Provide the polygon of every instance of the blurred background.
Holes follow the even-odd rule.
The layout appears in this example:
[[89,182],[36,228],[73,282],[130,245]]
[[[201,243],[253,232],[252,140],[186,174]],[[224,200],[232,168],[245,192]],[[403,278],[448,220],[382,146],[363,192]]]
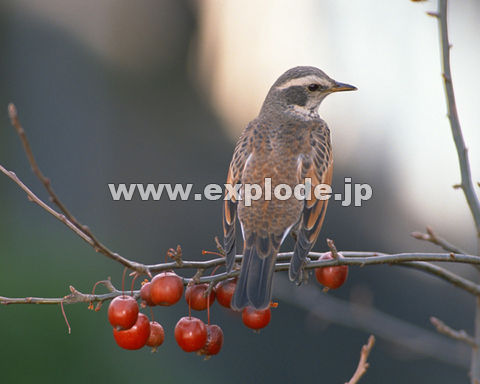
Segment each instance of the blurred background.
[[[462,194],[451,187],[461,180],[446,113],[441,77],[437,24],[424,13],[437,7],[435,1],[416,4],[406,0],[383,1],[313,0],[286,1],[184,0],[140,1],[114,0],[3,0],[0,5],[0,163],[13,171],[42,198],[48,198],[30,170],[19,141],[7,118],[7,103],[15,102],[39,164],[68,208],[114,251],[144,263],[162,262],[167,249],[181,243],[186,259],[201,260],[201,249],[215,250],[213,236],[221,234],[221,201],[112,201],[107,183],[194,183],[197,192],[210,183],[223,183],[236,139],[247,122],[256,116],[270,86],[286,69],[298,65],[318,66],[335,79],[358,86],[359,92],[330,96],[319,111],[332,130],[335,159],[334,191],[341,192],[344,176],[373,186],[373,198],[360,208],[331,204],[315,250],[325,250],[325,237],[333,238],[340,249],[394,252],[437,249],[411,238],[408,233],[432,225],[435,230],[471,253],[475,253],[473,224]],[[211,318],[224,329],[225,343],[221,354],[206,362],[196,355],[183,353],[173,341],[174,324],[188,309],[183,301],[174,307],[155,309],[155,318],[165,326],[166,342],[157,354],[123,351],[115,345],[104,307],[98,314],[79,304],[65,307],[73,330],[69,336],[58,306],[1,306],[0,311],[0,363],[2,382],[145,382],[158,379],[167,382],[308,382],[341,383],[348,380],[356,367],[360,348],[371,332],[379,336],[365,383],[433,382],[438,383],[467,382],[468,350],[432,332],[429,317],[434,314],[455,327],[472,331],[474,300],[467,294],[425,274],[396,267],[351,268],[349,279],[342,289],[324,294],[314,282],[299,288],[284,282],[282,274],[277,274],[276,294],[279,304],[268,327],[258,335],[244,327],[239,317],[214,304]],[[58,222],[30,202],[9,179],[0,176],[0,295],[55,297],[67,295],[69,284],[84,292],[109,275],[118,286],[123,268],[96,253]],[[480,142],[478,97],[480,57],[478,46],[480,2],[463,0],[451,3],[449,15],[453,73],[459,111],[475,181],[480,179]],[[472,267],[449,267],[467,277],[476,278]],[[351,308],[368,310],[368,316]]]

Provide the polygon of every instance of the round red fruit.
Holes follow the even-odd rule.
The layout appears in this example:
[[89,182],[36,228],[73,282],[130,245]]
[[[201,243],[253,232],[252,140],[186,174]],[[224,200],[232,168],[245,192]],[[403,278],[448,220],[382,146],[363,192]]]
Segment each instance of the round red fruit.
[[182,317],[177,323],[175,327],[174,335],[178,345],[180,346],[180,348],[186,352],[192,352],[200,350],[205,344],[207,340],[207,329],[205,324],[200,319],[193,317]]
[[218,283],[215,288],[216,297],[219,304],[227,308],[231,308],[231,302],[236,286],[236,279],[228,279]]
[[218,354],[223,344],[223,332],[221,328],[217,325],[207,325],[207,340],[204,346],[200,351],[200,354],[207,356],[210,356]]
[[209,284],[205,283],[189,286],[188,286],[185,292],[185,298],[189,306],[193,309],[199,311],[207,309],[208,306],[211,306],[215,299],[215,292],[212,290],[208,296],[205,296],[206,291],[208,290]]
[[135,299],[131,296],[121,295],[123,296],[118,296],[112,300],[109,306],[108,311],[108,318],[110,323],[114,328],[119,330],[126,329],[130,328],[136,323],[139,311],[138,305]]
[[242,313],[242,320],[244,324],[248,327],[252,329],[257,330],[261,329],[265,327],[269,324],[271,317],[271,312],[270,308],[265,309],[261,310],[257,310],[251,307],[245,307]]
[[140,290],[140,296],[144,303],[149,306],[153,306],[155,305],[152,300],[151,297],[151,283],[149,282],[145,282],[147,283],[143,284]]
[[173,272],[165,272],[157,275],[153,278],[151,282],[150,293],[152,302],[157,305],[168,306],[172,305],[178,302],[182,296],[183,292],[183,284],[182,280],[178,275]]
[[163,327],[159,323],[155,321],[151,321],[150,324],[150,331],[149,336],[147,340],[146,345],[152,347],[153,347],[154,352],[163,342],[165,337]]
[[129,350],[136,350],[142,348],[146,343],[149,337],[150,333],[150,323],[148,318],[145,314],[140,313],[135,324],[131,328],[123,330],[119,330],[113,329],[113,333],[116,343],[122,348]]
[[[318,282],[327,288],[334,289],[338,288],[343,285],[347,278],[348,274],[348,266],[343,265],[341,266],[333,266],[317,268],[315,270],[315,275]],[[329,260],[333,259],[331,252],[327,252],[320,257],[320,260]],[[340,253],[338,257],[343,257]]]

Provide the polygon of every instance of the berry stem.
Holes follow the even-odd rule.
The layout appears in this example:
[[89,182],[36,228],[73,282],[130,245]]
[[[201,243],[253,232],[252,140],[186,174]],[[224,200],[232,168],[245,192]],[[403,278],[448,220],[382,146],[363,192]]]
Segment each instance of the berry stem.
[[218,252],[209,251],[205,250],[202,250],[202,255],[204,255],[209,254],[218,256],[223,258],[225,256]]
[[135,295],[133,293],[134,289],[134,285],[136,278],[139,276],[136,272],[132,280],[131,287],[131,296]]
[[60,301],[60,305],[62,313],[63,316],[65,321],[68,328],[68,334],[71,334],[71,328],[66,315],[63,304],[63,300],[61,303]]
[[191,298],[190,296],[188,301],[189,311],[189,319],[191,319]]
[[122,294],[124,297],[125,293],[125,288],[124,290],[125,285],[125,281],[126,273],[128,268],[126,267],[125,267],[123,272],[122,279]]
[[208,294],[207,297],[207,324],[210,325],[210,294]]

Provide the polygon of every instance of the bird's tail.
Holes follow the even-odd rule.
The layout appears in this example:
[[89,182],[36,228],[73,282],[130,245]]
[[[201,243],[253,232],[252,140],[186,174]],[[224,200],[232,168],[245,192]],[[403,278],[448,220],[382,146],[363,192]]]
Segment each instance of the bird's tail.
[[306,258],[313,246],[313,242],[310,242],[306,236],[305,231],[299,231],[292,258],[290,263],[289,272],[289,279],[299,285],[303,280],[303,269],[306,259]]
[[272,296],[272,287],[275,262],[279,247],[275,247],[271,239],[257,237],[253,235],[245,242],[243,259],[240,273],[231,305],[234,310],[240,310],[248,306],[258,309],[264,309],[269,307]]

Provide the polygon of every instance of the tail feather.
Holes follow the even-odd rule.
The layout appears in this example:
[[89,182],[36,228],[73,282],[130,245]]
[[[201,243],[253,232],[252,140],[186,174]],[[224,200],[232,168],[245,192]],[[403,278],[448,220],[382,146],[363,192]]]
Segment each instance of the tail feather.
[[306,258],[311,249],[313,245],[308,241],[301,231],[298,235],[297,240],[292,258],[290,262],[289,273],[289,279],[297,283],[297,284],[301,284],[303,277],[303,267],[305,263]]
[[271,245],[269,256],[264,255],[260,256],[256,247],[257,243],[253,241],[253,244],[244,246],[244,254],[240,273],[231,305],[234,310],[240,310],[248,306],[258,309],[264,309],[268,307],[271,301],[274,269],[277,252]]
[[265,258],[260,258],[256,255],[253,255],[256,257],[255,262],[250,264],[249,277],[247,284],[247,293],[251,306],[257,309],[263,309],[269,307],[272,297],[272,293],[273,279],[276,255],[276,253],[270,255]]
[[236,284],[236,288],[231,303],[231,307],[235,310],[240,310],[245,307],[249,305],[249,302],[247,294],[247,290],[248,274],[252,257],[251,253],[252,248],[244,250],[243,260],[242,262],[240,274]]
[[229,274],[232,270],[235,263],[236,250],[235,233],[233,229],[233,234],[229,234],[229,236],[225,237],[224,242],[224,246],[226,261],[226,269]]

